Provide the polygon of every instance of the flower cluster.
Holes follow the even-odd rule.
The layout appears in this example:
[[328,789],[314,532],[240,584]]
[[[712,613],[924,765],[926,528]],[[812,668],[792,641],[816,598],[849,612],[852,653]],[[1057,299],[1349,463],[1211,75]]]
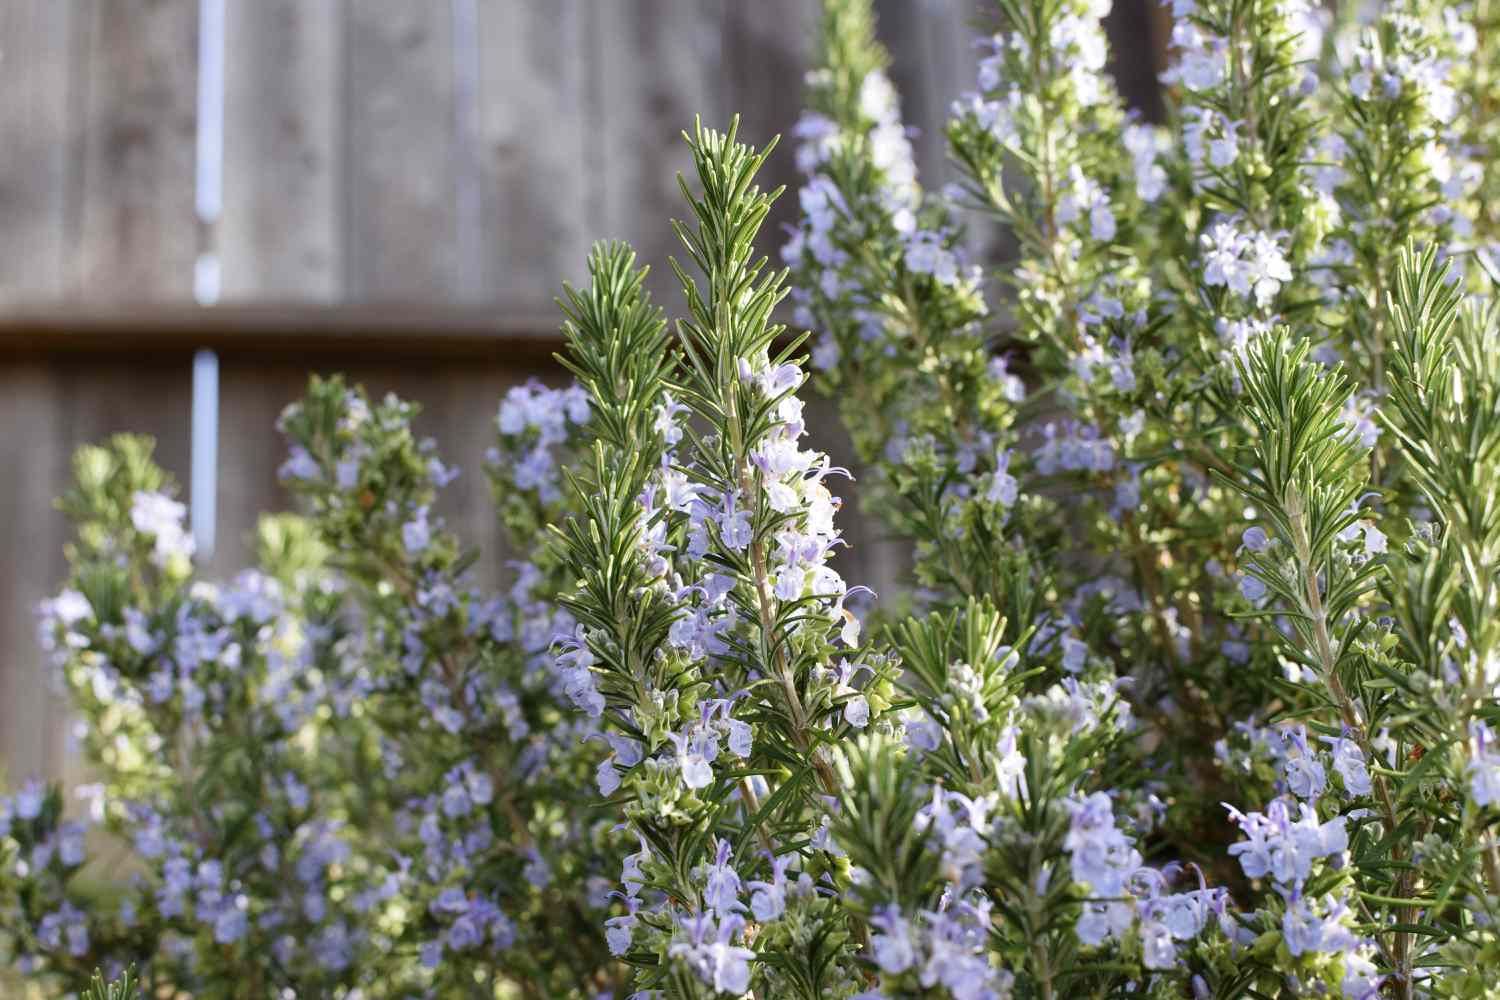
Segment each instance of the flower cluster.
[[[84,741],[107,781],[91,791],[90,818],[134,852],[138,875],[109,907],[85,906],[78,874],[89,864],[81,825],[62,819],[61,800],[28,785],[9,811],[27,823],[7,831],[31,856],[21,875],[19,922],[12,931],[24,961],[79,984],[96,965],[142,964],[146,981],[214,991],[238,974],[195,945],[237,956],[265,955],[260,981],[320,984],[322,989],[355,982],[385,938],[375,930],[400,884],[384,863],[349,866],[366,833],[348,824],[348,793],[329,783],[350,762],[327,732],[362,697],[362,680],[340,662],[341,631],[328,615],[338,599],[337,584],[310,574],[307,560],[320,558],[295,522],[272,518],[261,527],[265,571],[246,571],[226,586],[191,580],[183,515],[143,441],[122,437],[107,448],[87,448],[77,457],[78,487],[66,502],[81,529],[70,585],[42,607],[42,639],[90,726]],[[211,777],[214,797],[203,796],[199,778],[182,781],[183,771]]]
[[518,535],[539,529],[545,523],[525,518],[526,509],[516,502],[525,498],[545,514],[554,516],[564,509],[563,470],[574,461],[584,438],[581,431],[590,418],[587,395],[576,385],[554,390],[534,380],[508,391],[500,405],[496,421],[498,444],[487,452],[488,471],[499,487],[503,515],[513,522]]
[[[552,871],[603,872],[612,863],[598,824],[578,814],[561,823],[534,815],[527,795],[578,788],[589,766],[580,743],[593,730],[562,715],[551,667],[551,640],[573,622],[555,603],[556,569],[546,558],[520,565],[507,595],[486,596],[469,581],[460,547],[434,510],[438,490],[457,474],[410,434],[411,407],[392,398],[376,406],[336,380],[318,383],[283,419],[293,443],[282,477],[310,502],[314,518],[268,517],[259,530],[262,567],[221,586],[193,579],[181,505],[140,439],[124,438],[78,455],[78,487],[64,502],[80,529],[69,584],[42,607],[42,638],[86,719],[84,744],[104,780],[93,796],[92,815],[106,836],[132,854],[137,874],[117,902],[90,904],[84,887],[105,871],[84,855],[81,829],[32,784],[10,805],[0,843],[28,855],[13,897],[0,891],[1,936],[29,969],[77,989],[96,966],[137,965],[147,986],[216,995],[238,981],[255,989],[424,991],[485,979],[608,983],[607,949],[570,946],[572,966],[539,971],[521,943],[536,944],[535,925],[565,941],[603,909],[603,898],[582,899],[573,919],[536,924],[556,890]],[[335,569],[328,560],[335,547],[360,553]],[[523,483],[520,504],[539,502]]]

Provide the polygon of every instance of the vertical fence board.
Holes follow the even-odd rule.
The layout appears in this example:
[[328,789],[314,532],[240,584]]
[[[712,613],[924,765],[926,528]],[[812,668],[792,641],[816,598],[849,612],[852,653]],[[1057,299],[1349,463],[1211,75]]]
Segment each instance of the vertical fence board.
[[934,190],[957,178],[957,171],[949,160],[945,128],[954,101],[962,94],[976,89],[980,51],[974,43],[981,25],[992,26],[994,5],[984,0],[924,0],[923,43],[919,54],[926,67],[923,107],[911,110],[920,112],[918,140],[925,152],[924,170],[927,185]]
[[451,5],[447,2],[412,3],[407,0],[349,0],[346,51],[348,70],[346,209],[347,296],[354,301],[450,301],[459,287],[456,251],[454,81]]
[[785,227],[795,221],[798,211],[796,191],[800,180],[795,165],[795,138],[791,132],[802,110],[804,78],[812,56],[818,27],[816,6],[792,0],[767,0],[761,4],[729,4],[724,43],[726,68],[730,81],[730,111],[741,113],[744,138],[760,146],[779,134],[781,141],[764,168],[761,185],[769,190],[784,185],[787,189],[774,205],[762,231],[761,250],[780,266],[779,248],[785,240]]
[[75,17],[73,5],[49,0],[15,0],[0,7],[0,128],[5,150],[0,162],[0,230],[7,242],[0,254],[0,301],[57,299],[63,292],[70,166],[69,147]]
[[194,193],[196,98],[197,0],[78,0],[73,9],[88,19],[81,71],[85,83],[81,234],[75,296],[92,301],[190,300],[197,239]]
[[339,302],[343,289],[343,83],[344,0],[229,0],[226,25],[224,210],[218,233],[224,300]]
[[[177,480],[180,497],[186,499],[189,476],[191,392],[190,359],[184,358],[180,365],[125,368],[109,363],[80,364],[58,369],[56,379],[63,436],[60,445],[61,473],[48,484],[49,496],[60,496],[71,484],[71,459],[74,449],[84,444],[105,442],[111,435],[127,432],[150,435],[157,442],[155,460]],[[74,781],[82,779],[83,766],[65,722],[64,703],[57,698],[53,709],[49,753],[49,774]],[[59,513],[52,512],[55,534],[50,537],[54,575],[47,585],[49,591],[58,587],[64,568],[60,540],[71,536],[71,527]]]
[[652,270],[647,285],[656,301],[674,311],[683,300],[666,258],[684,256],[668,220],[689,215],[675,176],[692,174],[691,157],[680,133],[692,130],[695,115],[701,115],[705,127],[726,128],[731,110],[722,81],[723,15],[719,5],[702,0],[613,0],[596,6],[593,103],[600,118],[593,126],[592,161],[598,165],[603,199],[593,227],[600,237],[628,239]]
[[890,74],[900,96],[903,117],[912,130],[914,151],[923,184],[934,190],[952,178],[944,129],[954,99],[975,88],[980,51],[974,43],[981,33],[993,30],[995,18],[994,4],[980,0],[876,0],[877,34],[892,56]]
[[275,475],[287,452],[284,438],[274,425],[285,404],[303,395],[306,383],[299,368],[257,363],[233,357],[221,360],[220,379],[221,428],[232,429],[221,445],[218,491],[218,526],[216,550],[206,572],[224,580],[254,562],[254,532],[260,515],[291,509],[290,499]]
[[[926,67],[921,106],[912,109],[920,130],[916,140],[922,156],[922,179],[928,190],[935,191],[961,176],[949,157],[945,130],[954,100],[977,88],[978,65],[984,53],[976,43],[981,34],[994,31],[998,10],[990,0],[926,0],[922,59]],[[965,227],[965,244],[976,260],[990,260],[1009,254],[1014,238],[993,219],[980,213],[966,213],[958,219]]]
[[924,4],[913,0],[876,0],[877,36],[892,57],[888,72],[900,96],[902,118],[913,131],[913,148],[920,178],[925,185],[935,176],[933,172],[942,163],[942,151],[933,138],[942,119],[932,117],[933,72],[927,61],[925,46],[928,34]]
[[[978,63],[983,53],[975,41],[996,29],[998,10],[988,0],[876,0],[878,36],[891,53],[890,75],[900,97],[903,118],[911,130],[913,149],[922,185],[934,194],[959,175],[949,159],[945,129],[953,101],[977,86]],[[979,214],[965,214],[957,220],[965,227],[965,245],[975,260],[982,261],[1006,257],[1012,244],[1007,233],[993,221]]]
[[0,766],[11,783],[50,773],[51,742],[60,727],[55,719],[47,675],[42,666],[34,614],[37,603],[56,587],[62,560],[59,516],[51,509],[52,488],[67,463],[61,449],[57,382],[47,364],[29,364],[8,370],[0,397],[0,464],[8,473],[0,479],[0,547],[5,555],[5,570],[0,575]]
[[1110,43],[1108,70],[1114,77],[1127,106],[1140,112],[1147,121],[1162,122],[1164,111],[1158,76],[1167,66],[1167,42],[1170,37],[1171,15],[1168,7],[1150,0],[1116,0],[1104,21],[1104,27]]
[[599,6],[586,0],[555,0],[545,5],[483,0],[478,7],[479,66],[476,152],[481,186],[483,295],[529,315],[554,315],[552,298],[564,278],[577,284],[585,275],[584,260],[601,221],[590,216],[597,203],[602,163],[624,160],[633,150],[600,151],[600,139],[589,123],[590,22]]
[[[183,356],[180,363],[134,366],[102,361],[57,365],[56,380],[64,439],[65,463],[70,463],[73,450],[84,444],[103,444],[113,435],[127,433],[147,435],[156,441],[154,460],[174,478],[180,499],[187,499],[190,465],[191,381],[191,356]],[[53,484],[53,495],[59,494],[70,482],[70,468],[64,467],[63,480]]]

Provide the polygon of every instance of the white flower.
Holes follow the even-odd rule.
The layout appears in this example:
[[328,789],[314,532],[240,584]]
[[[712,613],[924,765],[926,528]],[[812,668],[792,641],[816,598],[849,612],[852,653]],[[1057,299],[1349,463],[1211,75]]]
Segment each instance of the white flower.
[[1222,136],[1209,141],[1209,162],[1216,168],[1224,168],[1233,164],[1237,158],[1238,154],[1237,139],[1231,130]]
[[1163,81],[1172,84],[1180,83],[1186,90],[1200,92],[1217,86],[1226,80],[1228,68],[1228,46],[1224,39],[1204,33],[1197,25],[1186,19],[1179,19],[1174,23],[1171,35],[1173,45],[1179,49],[1179,60],[1162,75]]
[[606,943],[611,954],[616,956],[623,955],[630,947],[633,929],[638,920],[633,913],[606,919]]
[[1014,726],[1009,726],[1004,730],[997,747],[996,776],[1000,794],[1013,800],[1025,795],[1027,790],[1026,775],[1026,758],[1019,752],[1018,745],[1019,730]]
[[845,705],[844,717],[846,722],[854,728],[863,729],[868,725],[870,711],[868,702],[863,695],[855,695]]
[[801,597],[805,588],[806,572],[801,565],[789,564],[781,569],[776,575],[774,590],[775,596],[782,601],[794,601]]
[[294,479],[313,480],[318,478],[320,474],[320,469],[317,463],[303,447],[294,444],[291,449],[289,457],[278,470],[278,477],[282,479]]
[[1164,925],[1154,922],[1143,923],[1140,931],[1143,964],[1147,969],[1158,970],[1166,970],[1174,968],[1177,963],[1177,949],[1171,933]]
[[714,776],[710,761],[716,752],[716,736],[709,739],[699,732],[689,736],[669,732],[667,736],[674,746],[676,759],[685,785],[690,789],[701,789],[713,783]]
[[1290,281],[1293,275],[1277,239],[1265,233],[1242,234],[1230,221],[1218,221],[1201,238],[1204,285],[1222,286],[1238,296],[1253,295],[1259,308],[1267,308],[1279,292],[1283,283]]
[[154,538],[153,561],[162,567],[175,557],[191,557],[195,550],[193,538],[182,529],[187,507],[160,492],[137,491],[133,497],[130,518],[137,531]]
[[620,785],[620,775],[612,760],[607,759],[600,762],[596,771],[596,783],[601,795],[606,796],[613,795]]
[[1011,454],[1011,449],[1004,449],[997,454],[996,469],[985,497],[988,501],[1007,508],[1013,506],[1018,498],[1018,481],[1008,470]]
[[791,513],[797,509],[799,501],[797,493],[793,487],[781,481],[775,481],[767,485],[766,492],[768,502],[772,510],[784,514]]

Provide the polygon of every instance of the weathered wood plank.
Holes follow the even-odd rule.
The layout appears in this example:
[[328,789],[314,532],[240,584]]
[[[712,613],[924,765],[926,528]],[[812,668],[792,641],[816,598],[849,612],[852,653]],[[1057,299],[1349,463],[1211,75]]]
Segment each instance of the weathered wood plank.
[[123,307],[108,302],[67,306],[19,306],[0,311],[0,361],[17,358],[103,356],[126,357],[136,362],[206,346],[228,355],[251,355],[269,359],[316,356],[359,360],[374,357],[475,357],[492,361],[525,359],[548,361],[561,344],[555,304],[544,313],[529,316],[494,303],[470,307],[377,304],[330,309],[311,305],[219,305],[208,311],[195,304],[169,303]]
[[1168,7],[1153,0],[1116,0],[1104,23],[1111,49],[1108,70],[1114,77],[1127,106],[1138,111],[1149,121],[1162,122],[1164,114],[1159,74],[1167,68],[1167,53],[1171,27],[1171,15]]
[[482,295],[521,310],[551,317],[557,315],[552,299],[564,278],[576,284],[586,277],[584,263],[591,240],[603,234],[597,212],[603,164],[627,158],[633,150],[616,150],[602,157],[590,120],[591,25],[600,6],[585,0],[558,0],[542,5],[500,0],[483,0],[478,5],[478,100],[475,143],[482,210]]
[[0,155],[0,232],[6,235],[0,255],[0,302],[56,300],[65,288],[65,257],[72,160],[69,150],[74,73],[73,44],[77,22],[74,5],[48,0],[15,0],[0,7],[0,135],[4,135],[4,153]]
[[344,0],[228,0],[226,32],[224,209],[217,236],[222,269],[223,300],[337,303],[343,295],[344,182],[343,169]]
[[[933,74],[927,55],[928,18],[923,4],[904,0],[875,0],[878,37],[891,56],[889,75],[900,96],[902,117],[914,131],[913,148],[920,179],[927,185],[942,162],[943,151],[933,139],[943,118],[934,118]],[[938,109],[938,113],[945,113],[946,109]]]
[[306,383],[295,366],[258,363],[246,359],[220,358],[220,438],[216,548],[205,571],[216,578],[227,578],[254,563],[254,532],[260,515],[290,509],[290,499],[277,480],[276,470],[285,458],[286,447],[274,423],[284,407],[303,393]]
[[925,186],[935,190],[954,177],[948,160],[945,127],[953,101],[965,92],[975,89],[980,52],[974,41],[983,33],[993,30],[996,17],[994,4],[984,0],[876,0],[878,35],[891,54],[890,75],[900,95],[903,116],[910,128],[919,174]]
[[82,190],[81,242],[74,255],[78,263],[71,293],[94,301],[191,300],[193,267],[197,252],[194,182],[196,110],[197,0],[79,0],[71,7],[86,20],[87,42],[80,46],[85,91]]
[[456,295],[460,285],[456,241],[453,29],[449,2],[412,3],[407,0],[348,0],[347,44],[348,86],[347,118],[346,299],[353,302],[446,301]]
[[767,190],[783,185],[788,189],[773,206],[762,232],[761,249],[780,265],[779,249],[785,240],[785,227],[794,222],[798,213],[796,190],[800,180],[795,164],[796,139],[791,133],[802,111],[802,89],[817,33],[817,6],[793,0],[767,0],[763,3],[726,5],[724,48],[731,112],[741,113],[744,139],[760,146],[779,134],[781,142],[768,160],[761,181]]
[[599,117],[590,123],[589,161],[595,165],[603,195],[593,229],[599,237],[628,239],[652,270],[646,285],[658,302],[674,311],[683,300],[666,258],[684,256],[668,221],[689,214],[675,179],[678,173],[692,174],[691,158],[681,133],[692,130],[695,115],[700,115],[706,127],[726,128],[733,109],[723,75],[724,5],[706,0],[613,0],[595,6],[593,103]]
[[[909,110],[918,129],[914,140],[919,153],[922,181],[929,191],[939,191],[944,185],[959,179],[960,173],[950,158],[945,131],[954,100],[977,87],[978,66],[983,53],[977,41],[996,27],[997,9],[992,0],[929,0],[921,56],[926,70],[920,105]],[[965,243],[973,259],[983,261],[1009,257],[1014,235],[984,213],[961,213],[958,221],[965,227]]]
[[927,0],[923,5],[925,30],[920,55],[928,68],[922,107],[911,109],[919,112],[917,141],[924,152],[925,183],[935,190],[959,176],[949,158],[945,130],[953,102],[962,94],[976,89],[981,51],[975,43],[982,27],[986,30],[993,26],[993,0]]
[[67,467],[59,416],[60,399],[56,379],[48,365],[36,364],[7,369],[0,398],[0,464],[8,473],[0,478],[0,547],[6,570],[0,574],[0,766],[12,782],[50,774],[52,745],[61,721],[54,718],[49,679],[37,641],[35,606],[57,586],[62,564],[60,516],[52,508],[52,488]]

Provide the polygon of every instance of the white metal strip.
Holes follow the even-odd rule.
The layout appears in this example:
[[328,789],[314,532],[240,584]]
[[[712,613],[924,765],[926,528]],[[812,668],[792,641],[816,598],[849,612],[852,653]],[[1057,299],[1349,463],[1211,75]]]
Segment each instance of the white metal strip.
[[191,429],[191,466],[190,521],[197,557],[204,562],[211,557],[215,544],[218,449],[219,363],[216,353],[210,350],[200,350],[195,354],[193,368],[193,407]]
[[[202,231],[211,231],[220,218],[223,201],[226,0],[199,0],[199,23],[195,207]],[[216,539],[219,414],[219,363],[215,352],[201,349],[193,359],[190,492],[190,524],[199,561],[211,559]],[[221,280],[219,259],[210,238],[195,261],[193,284],[195,300],[202,306],[211,306],[219,300]]]

